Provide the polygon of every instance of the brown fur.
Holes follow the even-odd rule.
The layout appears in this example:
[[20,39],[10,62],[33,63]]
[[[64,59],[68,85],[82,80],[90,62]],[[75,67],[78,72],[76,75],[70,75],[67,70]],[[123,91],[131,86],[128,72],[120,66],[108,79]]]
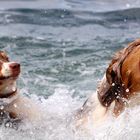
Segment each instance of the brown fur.
[[92,122],[95,126],[99,124],[103,121],[106,120],[107,116],[111,113],[108,112],[112,112],[116,117],[121,114],[121,113],[125,108],[126,107],[132,107],[136,105],[140,105],[140,95],[139,97],[140,91],[140,39],[138,39],[131,43],[125,48],[116,53],[108,67],[106,71],[105,75],[100,84],[98,89],[97,90],[97,94],[93,94],[84,104],[78,113],[77,125],[78,127],[82,124],[83,125],[87,124],[89,122],[89,118],[91,118]]
[[[135,93],[140,91],[140,39],[137,40],[129,44],[127,48],[125,48],[117,53],[116,54],[111,62],[108,67],[106,73],[106,83],[104,83],[101,85],[98,91],[98,97],[100,101],[103,106],[109,107],[113,101],[115,101],[114,112],[117,115],[124,109],[126,101],[125,103],[125,101],[130,99]],[[106,88],[103,84],[107,84]],[[107,92],[102,92],[105,91]]]

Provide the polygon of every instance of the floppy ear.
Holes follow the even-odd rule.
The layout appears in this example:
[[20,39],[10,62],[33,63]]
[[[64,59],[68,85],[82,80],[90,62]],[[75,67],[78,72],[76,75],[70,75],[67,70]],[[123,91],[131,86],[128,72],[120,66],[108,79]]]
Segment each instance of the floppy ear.
[[[132,83],[131,82],[132,75],[130,71],[129,72],[126,78],[128,78],[128,82],[125,86],[122,80],[122,72],[121,74],[122,65],[124,61],[127,57],[134,49],[140,45],[140,39],[138,39],[133,42],[129,44],[127,48],[125,48],[117,53],[115,55],[108,68],[107,67],[106,76],[107,81],[110,85],[110,89],[101,97],[104,99],[104,104],[109,102],[108,106],[115,100],[114,112],[116,116],[117,115],[124,109],[125,103],[126,103],[124,99],[130,98],[129,97],[129,93],[126,92],[126,89],[130,87]],[[114,86],[112,88],[112,85],[114,82]]]
[[106,71],[106,77],[109,84],[110,84],[114,83],[116,78],[117,78],[117,71],[113,69],[113,65],[111,66],[109,66]]
[[[108,67],[106,71],[106,75],[105,79],[101,82],[100,87],[98,89],[98,97],[102,105],[108,107],[115,99],[116,108],[114,108],[114,112],[118,111],[117,110],[117,108],[122,108],[123,104],[123,102],[121,98],[125,98],[126,96],[126,92],[125,90],[127,85],[125,86],[122,80],[121,73],[121,68],[124,61],[129,54],[130,53],[131,53],[133,49],[139,45],[140,45],[140,39],[137,40],[129,44],[127,48],[125,48],[122,50],[116,53]],[[118,101],[118,97],[119,95],[119,99]]]

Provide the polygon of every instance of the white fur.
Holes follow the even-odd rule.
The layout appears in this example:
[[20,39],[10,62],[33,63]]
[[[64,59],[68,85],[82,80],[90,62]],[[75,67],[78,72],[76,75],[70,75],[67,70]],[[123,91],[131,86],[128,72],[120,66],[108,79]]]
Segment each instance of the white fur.
[[107,115],[106,117],[107,113],[106,115],[107,109],[107,108],[101,105],[101,104],[98,99],[97,95],[95,95],[94,98],[95,105],[95,109],[93,111],[91,115],[92,115],[92,119],[93,119],[94,126],[102,124],[100,123],[102,122],[106,119]]
[[16,81],[12,82],[7,86],[5,88],[5,85],[3,89],[1,89],[1,94],[6,94],[11,92],[15,92],[17,88],[16,87],[16,82],[14,82]]
[[4,106],[9,104],[16,100],[18,97],[19,99],[19,94],[17,94],[9,98],[0,98],[0,106]]
[[9,62],[7,63],[3,63],[1,72],[4,77],[7,77],[11,75],[12,73],[12,72],[9,65],[14,62]]
[[78,120],[76,124],[77,127],[78,125],[78,127],[82,125],[83,126],[86,128],[89,124],[92,124],[94,127],[97,126],[101,125],[104,120],[106,120],[108,112],[107,114],[107,108],[101,105],[101,104],[97,96],[97,92],[93,94],[88,100],[84,106],[83,105],[82,112],[80,114],[80,118]]

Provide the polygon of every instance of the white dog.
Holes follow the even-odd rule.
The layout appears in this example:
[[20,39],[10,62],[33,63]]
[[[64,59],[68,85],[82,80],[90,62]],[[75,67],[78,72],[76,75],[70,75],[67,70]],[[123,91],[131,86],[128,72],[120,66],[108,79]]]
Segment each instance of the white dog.
[[1,51],[0,52],[0,119],[4,114],[8,114],[9,118],[21,120],[26,119],[30,121],[35,121],[40,119],[40,111],[37,105],[35,104],[28,98],[20,95],[17,88],[16,83],[16,81],[20,73],[20,64],[15,62],[10,62],[5,52]]

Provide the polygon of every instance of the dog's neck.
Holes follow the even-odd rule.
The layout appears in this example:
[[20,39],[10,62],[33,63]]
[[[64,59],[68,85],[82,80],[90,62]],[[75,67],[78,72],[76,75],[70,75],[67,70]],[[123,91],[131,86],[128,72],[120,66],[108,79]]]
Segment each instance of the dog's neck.
[[16,82],[13,82],[13,84],[3,87],[0,91],[0,98],[7,98],[12,96],[16,94],[17,91]]

